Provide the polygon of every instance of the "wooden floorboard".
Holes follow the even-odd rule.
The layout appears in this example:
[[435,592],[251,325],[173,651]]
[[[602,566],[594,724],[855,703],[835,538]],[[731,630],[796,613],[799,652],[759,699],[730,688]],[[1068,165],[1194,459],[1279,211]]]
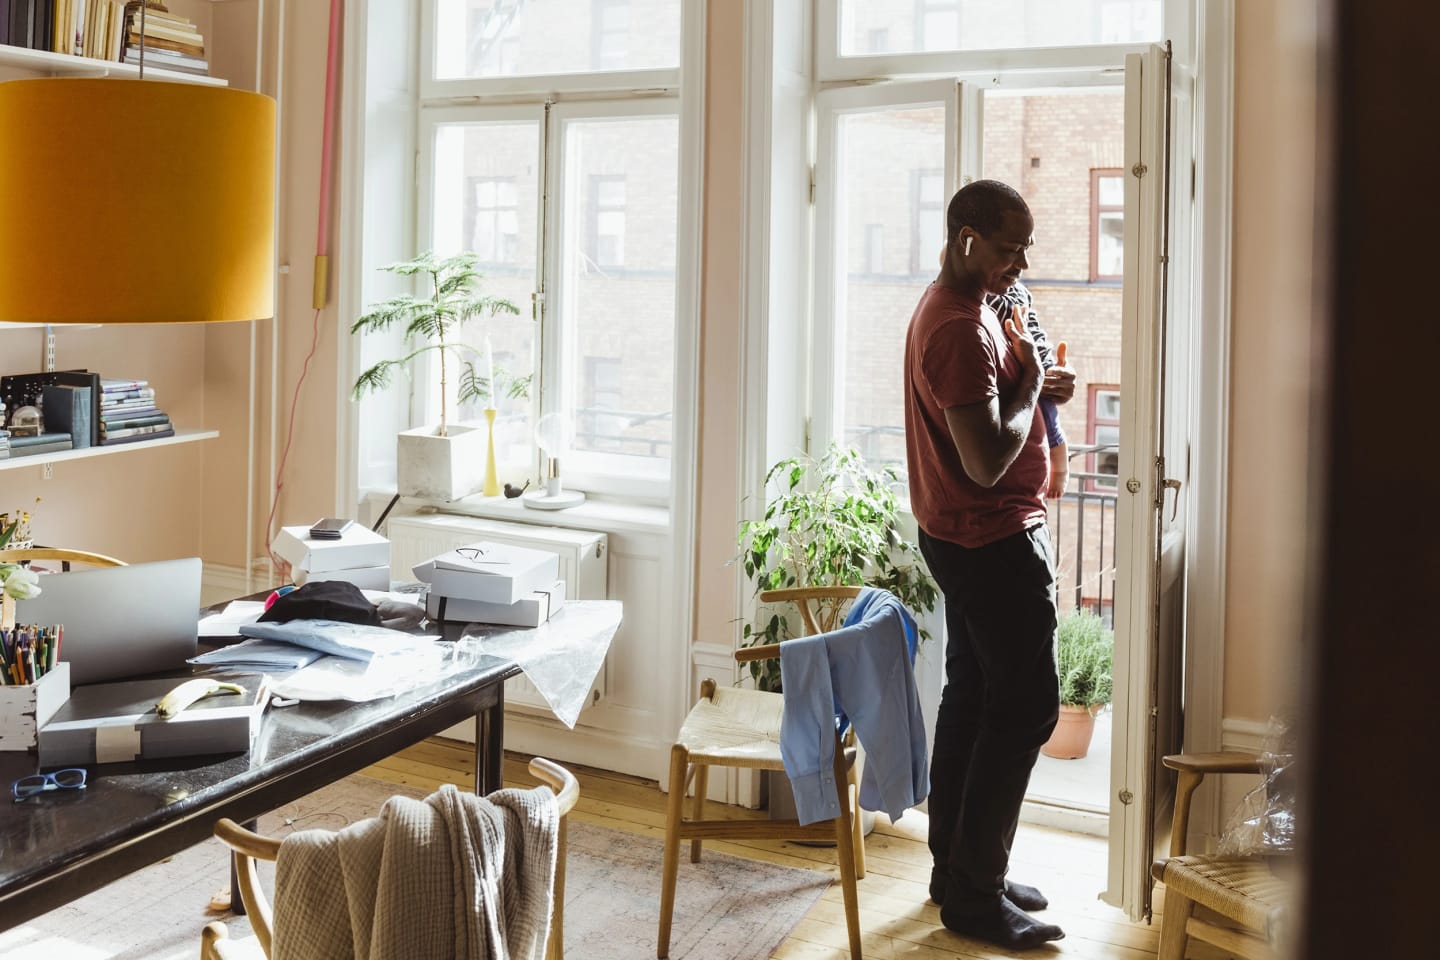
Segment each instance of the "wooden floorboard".
[[[1012,877],[1043,887],[1053,906],[1039,917],[1064,927],[1068,937],[1041,950],[1015,954],[958,936],[941,925],[937,907],[928,900],[929,854],[925,841],[925,816],[913,811],[894,824],[878,814],[875,830],[866,838],[867,876],[859,885],[862,940],[866,960],[996,960],[1013,957],[1064,957],[1127,960],[1154,958],[1158,944],[1159,916],[1154,926],[1128,922],[1121,912],[1097,900],[1106,880],[1104,839],[1021,825],[1012,856]],[[778,841],[708,841],[705,849],[767,862],[828,872],[838,879],[772,954],[773,960],[837,960],[848,957],[843,904],[833,849]],[[568,764],[580,783],[580,798],[572,816],[583,821],[664,839],[665,797],[653,780]],[[432,738],[363,770],[366,775],[429,792],[444,783],[473,784],[474,747],[460,741]],[[527,772],[527,757],[507,754],[502,772],[507,786],[534,786],[537,781]],[[708,802],[706,818],[755,819],[765,813]]]

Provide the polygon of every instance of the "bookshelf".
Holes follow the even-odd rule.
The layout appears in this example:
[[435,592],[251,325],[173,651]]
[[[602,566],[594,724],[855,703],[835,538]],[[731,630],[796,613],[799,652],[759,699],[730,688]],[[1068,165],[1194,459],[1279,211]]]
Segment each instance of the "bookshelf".
[[[140,74],[138,65],[4,45],[0,45],[0,81],[35,76],[66,76],[135,78]],[[217,86],[228,86],[226,79],[157,68],[147,61],[145,73],[147,78]]]
[[27,467],[40,467],[59,462],[87,459],[100,456],[152,449],[162,446],[176,445],[217,438],[220,432],[212,429],[177,429],[174,436],[139,442],[91,447],[18,457],[14,456],[0,459],[0,472]]

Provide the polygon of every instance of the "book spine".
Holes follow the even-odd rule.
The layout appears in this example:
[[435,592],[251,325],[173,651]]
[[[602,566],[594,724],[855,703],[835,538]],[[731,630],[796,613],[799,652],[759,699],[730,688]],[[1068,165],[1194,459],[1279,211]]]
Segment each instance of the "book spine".
[[128,427],[116,430],[106,429],[101,432],[104,439],[111,439],[160,433],[172,429],[167,416],[163,422],[149,425]]
[[175,435],[172,427],[152,433],[145,433],[120,437],[106,437],[101,440],[101,445],[110,445],[158,439]]

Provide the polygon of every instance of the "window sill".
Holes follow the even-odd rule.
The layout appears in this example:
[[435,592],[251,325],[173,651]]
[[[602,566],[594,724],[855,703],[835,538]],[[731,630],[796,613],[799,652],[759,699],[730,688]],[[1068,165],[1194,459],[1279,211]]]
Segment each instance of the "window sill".
[[[434,501],[402,497],[400,503],[409,512],[450,514],[599,532],[659,535],[668,533],[671,527],[670,510],[663,506],[637,504],[598,498],[590,495],[583,504],[562,510],[549,511],[529,508],[519,499],[475,495],[455,501]],[[374,510],[377,515],[393,494],[383,491],[370,491],[367,498],[376,501]]]

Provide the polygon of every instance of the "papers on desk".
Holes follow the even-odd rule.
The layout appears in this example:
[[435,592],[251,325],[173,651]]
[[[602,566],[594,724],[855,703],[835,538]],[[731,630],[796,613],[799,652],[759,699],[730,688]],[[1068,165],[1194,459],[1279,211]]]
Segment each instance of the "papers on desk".
[[264,611],[264,604],[260,601],[232,601],[220,612],[208,615],[200,620],[198,626],[198,637],[203,638],[228,638],[240,635],[239,628],[243,625],[255,622]]
[[385,628],[328,620],[298,620],[281,623],[253,623],[241,627],[241,634],[252,639],[196,657],[192,662],[233,665],[248,664],[250,669],[292,670],[273,684],[274,695],[287,699],[367,701],[397,694],[437,680],[443,675],[448,650],[433,636],[419,636]]

